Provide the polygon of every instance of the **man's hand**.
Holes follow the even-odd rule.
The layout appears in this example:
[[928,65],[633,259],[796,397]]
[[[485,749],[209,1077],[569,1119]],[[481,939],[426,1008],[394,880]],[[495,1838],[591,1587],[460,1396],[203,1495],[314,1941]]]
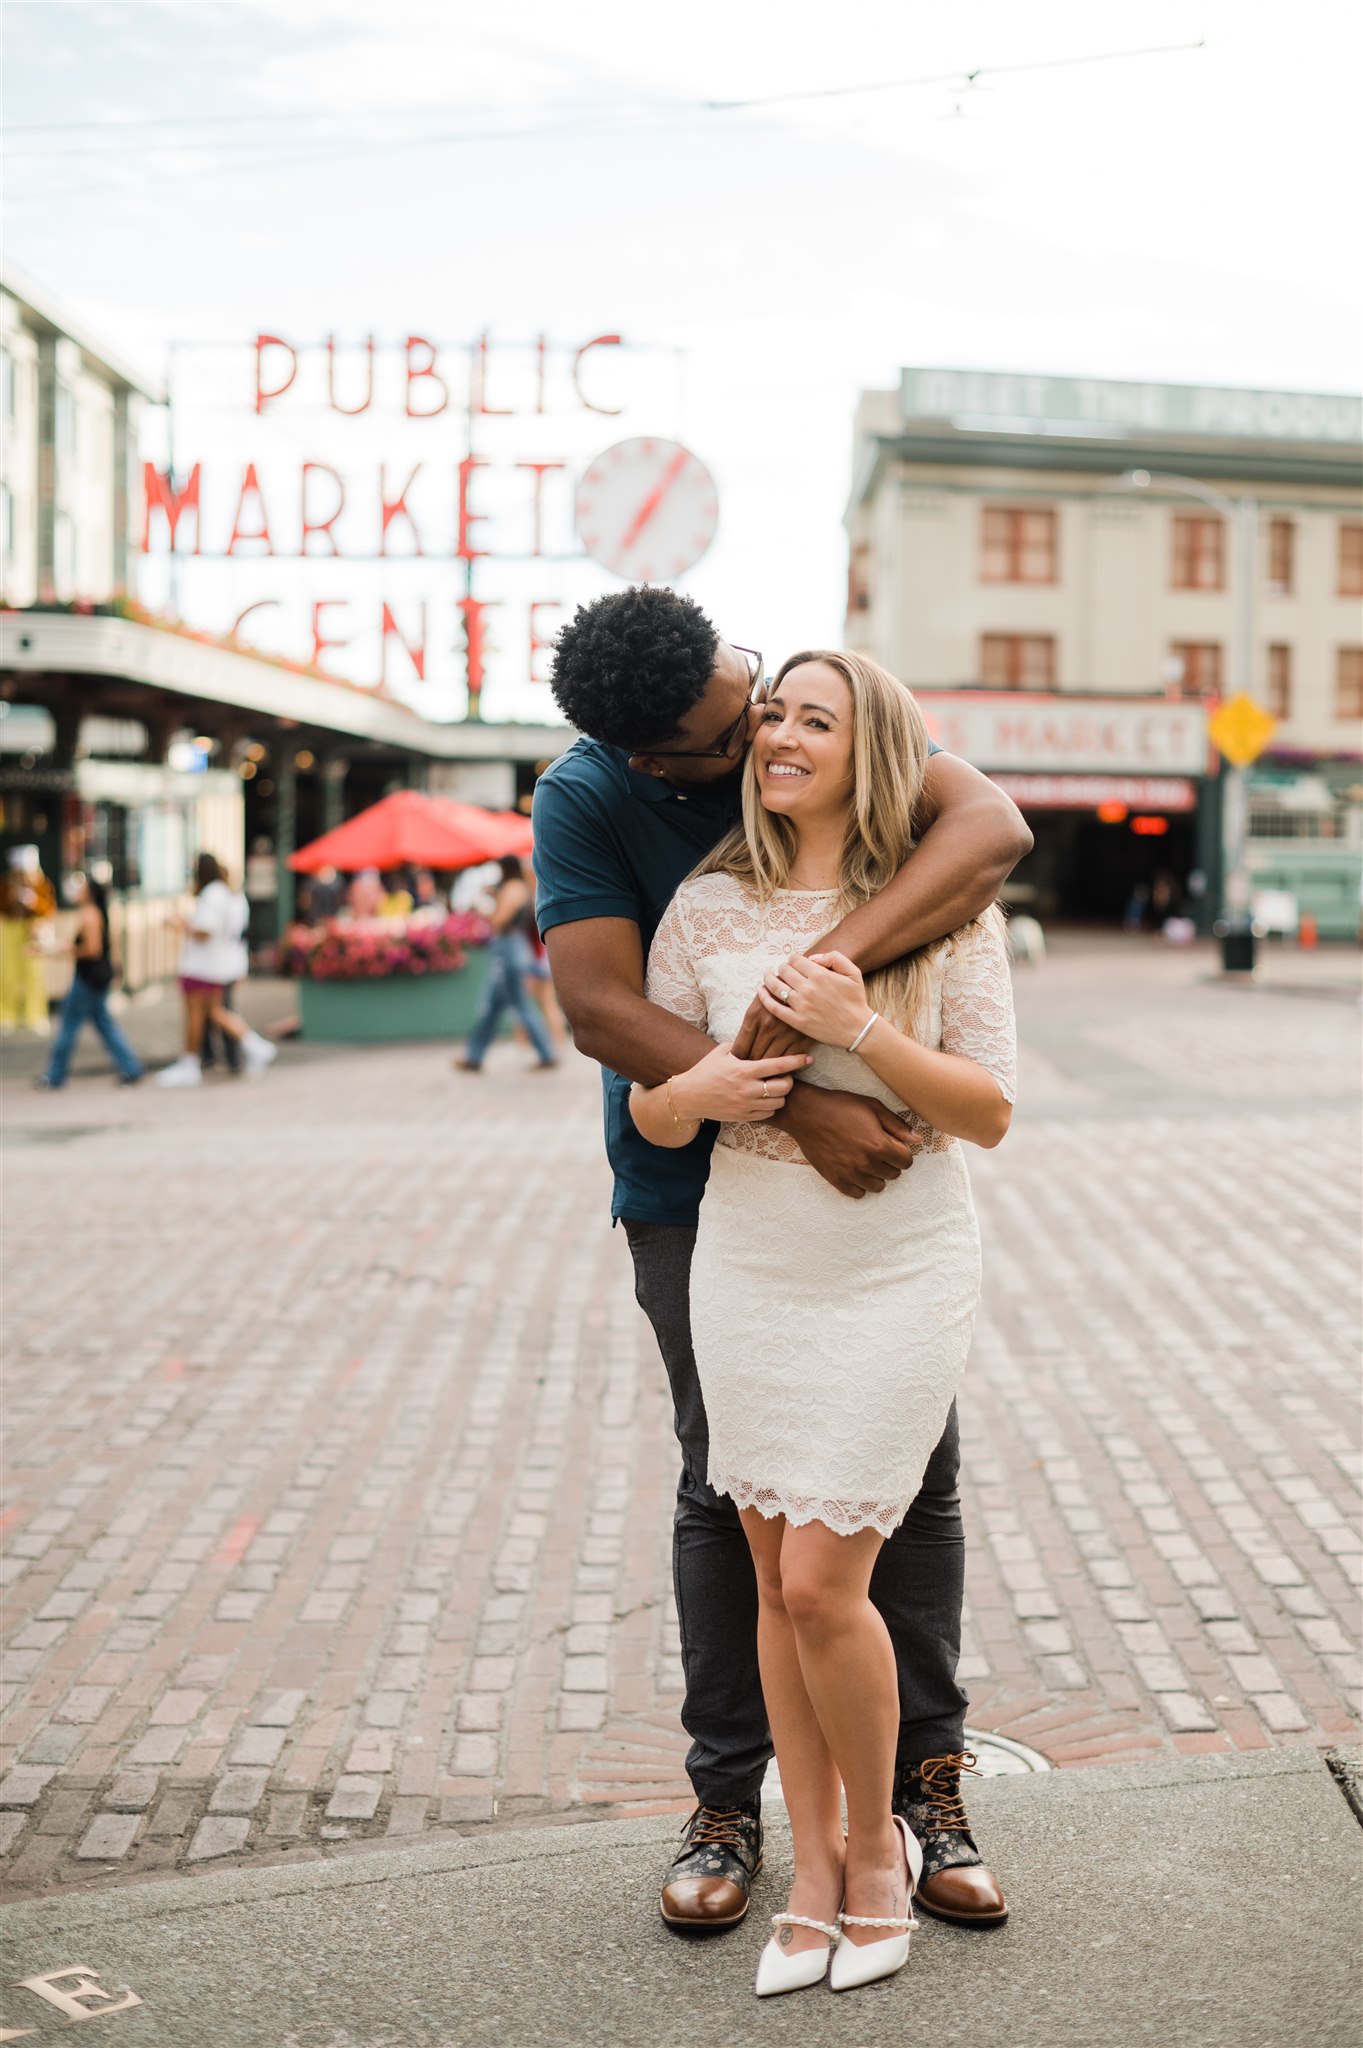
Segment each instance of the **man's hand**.
[[764,1059],[811,1053],[812,1041],[780,1018],[769,1013],[763,1004],[760,993],[755,995],[732,1043],[732,1049],[736,1057],[746,1060]]
[[887,1108],[865,1096],[807,1085],[794,1088],[781,1115],[781,1126],[793,1136],[810,1164],[838,1191],[854,1199],[883,1191],[885,1185],[910,1167],[923,1140]]

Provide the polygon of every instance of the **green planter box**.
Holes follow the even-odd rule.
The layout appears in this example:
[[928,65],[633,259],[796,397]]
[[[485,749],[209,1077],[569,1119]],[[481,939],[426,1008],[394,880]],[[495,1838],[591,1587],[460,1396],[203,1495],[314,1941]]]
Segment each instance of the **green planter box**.
[[421,976],[397,976],[376,980],[317,980],[304,978],[298,983],[303,1037],[306,1041],[340,1043],[392,1042],[463,1038],[471,1030],[492,962],[486,947],[470,948],[467,965],[459,971]]

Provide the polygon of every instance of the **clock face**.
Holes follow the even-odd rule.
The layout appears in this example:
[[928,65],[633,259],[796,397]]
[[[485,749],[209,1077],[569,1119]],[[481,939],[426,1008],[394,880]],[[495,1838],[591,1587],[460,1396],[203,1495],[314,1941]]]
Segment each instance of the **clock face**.
[[575,503],[575,524],[585,551],[622,579],[648,584],[673,581],[694,565],[708,550],[718,525],[717,489],[709,472],[696,456],[673,440],[639,438],[616,443],[593,460],[579,483]]

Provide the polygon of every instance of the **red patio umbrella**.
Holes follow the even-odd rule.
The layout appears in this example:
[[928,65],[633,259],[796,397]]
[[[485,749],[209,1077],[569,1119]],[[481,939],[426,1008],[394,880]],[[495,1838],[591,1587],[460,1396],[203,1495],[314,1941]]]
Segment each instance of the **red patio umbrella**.
[[351,873],[370,868],[385,870],[407,864],[442,870],[460,869],[513,853],[528,855],[531,835],[530,821],[516,813],[494,813],[448,798],[430,796],[417,791],[398,791],[292,854],[288,865],[297,872],[316,873],[327,867]]
[[[480,828],[492,848],[487,858],[501,858],[512,854],[529,859],[533,848],[533,831],[530,818],[518,812],[478,812],[483,823]],[[452,799],[445,799],[452,811],[462,816],[474,808]]]

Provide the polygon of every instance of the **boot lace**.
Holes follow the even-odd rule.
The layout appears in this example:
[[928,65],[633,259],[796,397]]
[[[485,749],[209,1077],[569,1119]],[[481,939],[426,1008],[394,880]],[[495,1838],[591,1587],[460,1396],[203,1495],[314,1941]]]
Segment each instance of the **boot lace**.
[[743,1855],[749,1847],[743,1831],[744,1825],[751,1817],[742,1809],[720,1810],[700,1806],[695,1811],[683,1830],[690,1847],[721,1846]]
[[970,1831],[960,1787],[961,1772],[978,1774],[975,1753],[964,1752],[923,1761],[917,1772],[929,1805],[928,1825],[934,1829]]

